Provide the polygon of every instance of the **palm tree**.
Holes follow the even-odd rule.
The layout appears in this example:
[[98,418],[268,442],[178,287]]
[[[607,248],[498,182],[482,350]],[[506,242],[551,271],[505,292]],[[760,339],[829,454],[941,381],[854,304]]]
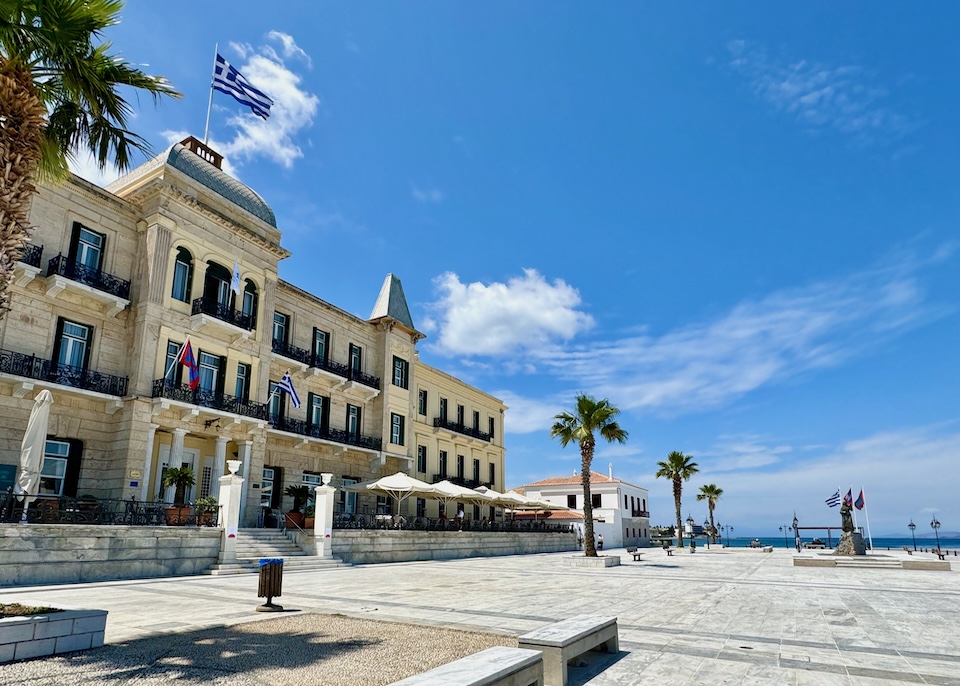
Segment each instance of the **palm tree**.
[[669,453],[666,460],[657,463],[660,468],[655,474],[656,478],[664,478],[672,480],[677,525],[678,547],[683,547],[683,534],[681,518],[681,506],[682,482],[689,479],[695,473],[699,472],[697,463],[692,462],[692,456],[685,455],[681,452],[674,451]]
[[21,252],[29,240],[28,213],[36,179],[60,183],[70,177],[67,162],[77,151],[89,151],[102,169],[111,161],[122,171],[129,168],[133,151],[150,151],[146,140],[126,129],[126,123],[133,110],[119,90],[126,86],[151,94],[156,102],[162,95],[181,96],[163,77],[149,75],[109,52],[111,44],[100,39],[104,29],[118,22],[123,0],[0,0],[0,201],[0,319],[8,307],[8,287]]
[[718,487],[714,484],[702,485],[696,497],[698,501],[707,501],[709,510],[710,532],[712,542],[716,544],[716,539],[714,523],[714,511],[716,503],[721,497],[723,493],[723,489]]
[[607,442],[625,443],[629,434],[617,424],[616,418],[621,412],[606,399],[598,401],[592,397],[582,393],[576,397],[576,408],[574,412],[563,412],[555,416],[556,421],[551,429],[551,438],[558,438],[564,448],[571,442],[578,442],[581,452],[581,479],[584,496],[583,507],[585,546],[585,556],[596,557],[597,553],[595,547],[590,486],[591,466],[595,445],[595,431]]

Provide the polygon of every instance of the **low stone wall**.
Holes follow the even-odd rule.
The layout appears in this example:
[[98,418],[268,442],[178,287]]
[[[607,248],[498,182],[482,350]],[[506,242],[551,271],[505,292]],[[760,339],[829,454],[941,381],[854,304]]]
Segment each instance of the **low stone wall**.
[[368,530],[334,530],[332,540],[332,555],[348,563],[359,564],[432,560],[571,551],[577,550],[576,537],[574,533],[458,532]]
[[0,586],[15,586],[111,580],[199,574],[217,562],[220,549],[221,530],[216,528],[176,527],[150,527],[19,524],[0,524]]
[[0,619],[0,663],[96,648],[103,645],[107,612],[102,610],[66,610],[48,614],[6,618]]

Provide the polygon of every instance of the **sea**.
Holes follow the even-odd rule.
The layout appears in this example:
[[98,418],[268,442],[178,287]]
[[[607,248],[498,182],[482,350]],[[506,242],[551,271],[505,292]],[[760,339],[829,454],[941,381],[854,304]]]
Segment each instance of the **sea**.
[[[792,536],[785,539],[781,537],[737,537],[723,538],[723,544],[727,545],[729,539],[729,547],[750,547],[753,540],[759,540],[762,546],[772,546],[776,548],[792,548],[796,545]],[[910,537],[900,538],[875,538],[873,540],[873,550],[880,550],[888,549],[898,550],[906,546],[913,550],[915,541]],[[936,538],[916,537],[916,549],[937,549],[937,543]],[[960,540],[953,538],[940,538],[940,549],[955,551],[960,549]],[[802,537],[801,542],[811,542],[814,537]],[[698,546],[704,545],[702,536],[697,537]],[[825,535],[819,537],[827,544],[828,539]],[[835,547],[837,541],[837,537],[833,537],[832,542]]]

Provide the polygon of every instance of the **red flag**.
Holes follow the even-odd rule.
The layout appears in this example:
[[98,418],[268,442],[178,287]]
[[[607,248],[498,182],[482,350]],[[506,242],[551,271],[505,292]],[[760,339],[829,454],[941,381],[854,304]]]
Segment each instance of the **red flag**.
[[852,489],[850,489],[847,494],[843,498],[843,503],[848,506],[852,506],[853,502]]
[[188,385],[192,390],[196,390],[200,382],[199,371],[192,349],[189,338],[185,344],[179,360],[180,363],[188,368],[189,372],[188,379]]
[[865,505],[865,501],[864,496],[862,488],[860,493],[854,504],[854,505],[858,510],[862,510]]

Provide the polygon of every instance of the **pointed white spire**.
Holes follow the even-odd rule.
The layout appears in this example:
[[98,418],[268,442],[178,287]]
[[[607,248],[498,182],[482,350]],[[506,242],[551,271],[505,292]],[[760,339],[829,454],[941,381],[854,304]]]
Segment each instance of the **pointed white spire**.
[[373,320],[385,317],[390,317],[410,329],[415,330],[400,280],[391,273],[386,276],[369,319]]

